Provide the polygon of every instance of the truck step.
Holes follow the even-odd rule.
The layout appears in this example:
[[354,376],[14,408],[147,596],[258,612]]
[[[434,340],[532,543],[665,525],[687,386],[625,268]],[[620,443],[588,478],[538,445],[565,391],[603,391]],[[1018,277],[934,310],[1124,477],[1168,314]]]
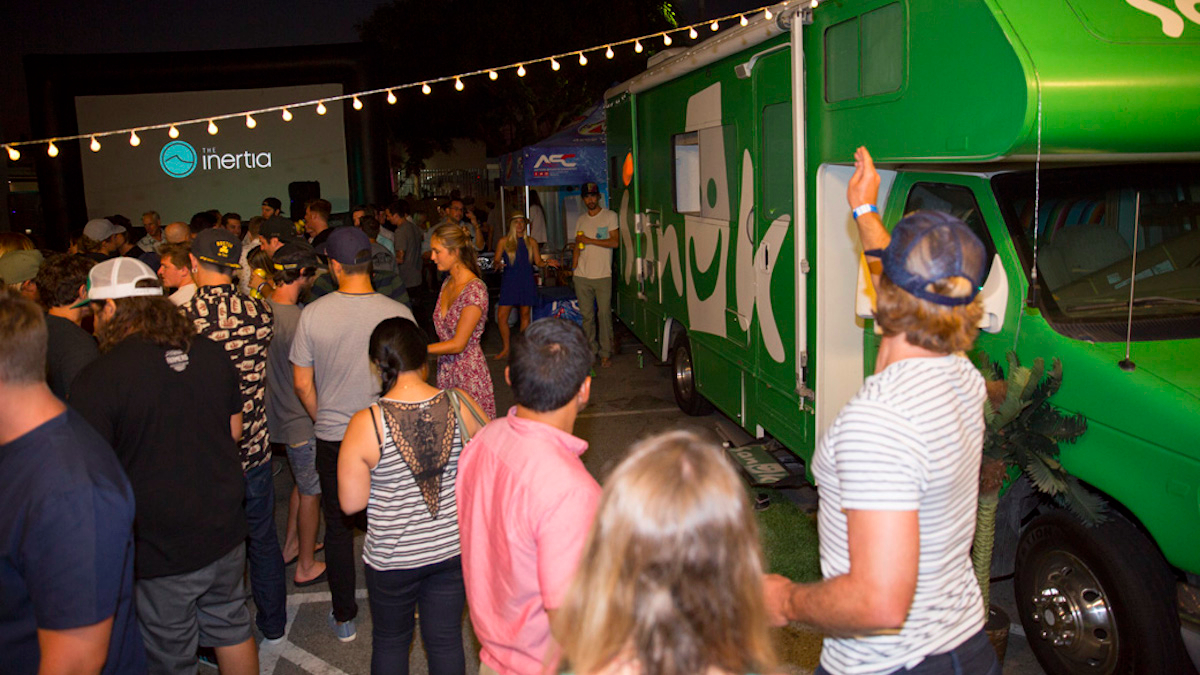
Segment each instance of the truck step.
[[774,440],[757,440],[750,443],[736,446],[728,441],[723,444],[727,452],[740,468],[743,475],[751,487],[780,489],[801,487],[810,485],[805,472],[805,467],[802,461]]

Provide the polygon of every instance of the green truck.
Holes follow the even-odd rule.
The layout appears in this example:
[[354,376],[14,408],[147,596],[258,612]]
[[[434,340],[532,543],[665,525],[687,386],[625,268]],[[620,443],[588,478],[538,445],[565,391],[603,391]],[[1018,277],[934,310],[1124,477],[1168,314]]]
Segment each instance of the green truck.
[[995,573],[1013,572],[1020,619],[1040,663],[1050,673],[1189,673],[1197,656],[1200,565],[1200,5],[1188,0],[888,0],[781,3],[694,46],[657,53],[644,73],[606,92],[610,200],[621,221],[615,312],[656,356],[672,365],[675,396],[683,410],[698,415],[714,406],[756,436],[776,439],[803,461],[810,459],[816,440],[872,369],[875,341],[859,243],[845,196],[855,146],[868,146],[883,176],[879,208],[889,225],[916,208],[952,211],[978,232],[994,260],[982,290],[986,311],[977,348],[999,362],[1013,349],[1025,364],[1038,357],[1062,359],[1065,376],[1055,405],[1087,417],[1087,434],[1062,452],[1062,464],[1111,506],[1111,522],[1090,529],[1037,498],[1021,499]]

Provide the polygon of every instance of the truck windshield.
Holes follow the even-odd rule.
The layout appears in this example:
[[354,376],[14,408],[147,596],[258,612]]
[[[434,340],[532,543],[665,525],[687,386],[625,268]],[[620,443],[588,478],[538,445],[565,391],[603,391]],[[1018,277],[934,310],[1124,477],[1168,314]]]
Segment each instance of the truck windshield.
[[1034,256],[1034,236],[1039,282],[1039,302],[1048,320],[1063,332],[1083,331],[1089,340],[1125,339],[1124,325],[1129,315],[1130,283],[1133,278],[1133,319],[1142,339],[1194,337],[1200,327],[1200,164],[1171,164],[1042,169],[1040,180],[1040,201],[1034,218],[1035,175],[1032,171],[1005,173],[992,178],[993,188],[1028,275]]

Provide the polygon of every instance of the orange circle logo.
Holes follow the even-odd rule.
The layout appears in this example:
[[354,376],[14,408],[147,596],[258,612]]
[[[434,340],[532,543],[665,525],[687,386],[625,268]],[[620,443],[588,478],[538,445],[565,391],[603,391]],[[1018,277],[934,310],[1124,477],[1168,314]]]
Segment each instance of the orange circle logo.
[[632,153],[628,153],[623,164],[622,177],[624,186],[628,187],[632,181],[634,168]]

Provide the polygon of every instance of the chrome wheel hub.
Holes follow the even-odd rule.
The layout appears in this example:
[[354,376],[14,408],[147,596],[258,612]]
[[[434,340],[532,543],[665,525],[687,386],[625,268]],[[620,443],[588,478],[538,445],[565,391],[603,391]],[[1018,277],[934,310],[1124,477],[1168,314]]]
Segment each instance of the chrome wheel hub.
[[1107,596],[1094,574],[1081,560],[1064,551],[1051,551],[1037,566],[1032,601],[1032,619],[1037,628],[1036,637],[1051,642],[1062,660],[1080,672],[1110,673],[1115,668],[1118,651],[1118,634]]

